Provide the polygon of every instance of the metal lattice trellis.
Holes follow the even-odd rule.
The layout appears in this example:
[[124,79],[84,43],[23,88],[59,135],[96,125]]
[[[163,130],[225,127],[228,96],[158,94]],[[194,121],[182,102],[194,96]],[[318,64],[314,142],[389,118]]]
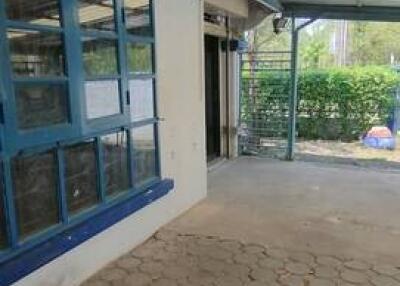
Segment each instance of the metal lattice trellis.
[[251,154],[281,158],[286,155],[288,135],[289,115],[289,106],[291,70],[291,52],[287,51],[277,52],[267,52],[245,53],[241,53],[241,78],[240,121],[240,132],[239,141],[241,154]]

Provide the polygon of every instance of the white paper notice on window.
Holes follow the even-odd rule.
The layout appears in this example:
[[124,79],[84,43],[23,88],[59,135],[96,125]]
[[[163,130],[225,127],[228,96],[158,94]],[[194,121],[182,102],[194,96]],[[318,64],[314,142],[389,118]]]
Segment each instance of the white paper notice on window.
[[152,118],[154,117],[154,104],[153,83],[153,79],[134,79],[129,82],[129,84],[131,99],[130,106],[131,104],[131,117],[133,121],[139,121]]
[[87,111],[87,115],[88,119],[93,119],[115,115],[121,113],[121,108],[119,92],[119,85],[117,80],[108,80],[104,81],[87,81],[85,84],[86,99]]

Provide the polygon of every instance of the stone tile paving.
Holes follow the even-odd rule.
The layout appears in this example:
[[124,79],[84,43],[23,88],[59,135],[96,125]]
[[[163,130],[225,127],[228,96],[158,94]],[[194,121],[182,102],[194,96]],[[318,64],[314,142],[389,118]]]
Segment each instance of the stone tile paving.
[[178,234],[167,230],[162,230],[142,245],[109,265],[87,281],[82,286],[199,286],[307,286],[346,286],[357,285],[380,286],[400,286],[400,267],[388,265],[376,265],[363,261],[354,260],[346,258],[304,252],[290,251],[280,248],[251,244],[246,244],[238,241],[208,236]]

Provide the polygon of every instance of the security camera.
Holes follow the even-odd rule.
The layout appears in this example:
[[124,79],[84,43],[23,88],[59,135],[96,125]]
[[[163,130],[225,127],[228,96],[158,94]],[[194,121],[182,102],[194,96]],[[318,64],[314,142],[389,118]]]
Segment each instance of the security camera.
[[286,28],[289,22],[287,18],[282,17],[282,15],[281,14],[277,14],[274,18],[273,20],[273,24],[274,32],[275,34],[279,34],[283,32]]

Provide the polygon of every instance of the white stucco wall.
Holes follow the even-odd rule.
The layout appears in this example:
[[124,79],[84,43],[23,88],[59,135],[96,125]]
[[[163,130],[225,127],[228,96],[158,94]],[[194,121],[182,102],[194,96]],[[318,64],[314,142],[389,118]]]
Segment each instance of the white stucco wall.
[[164,177],[174,178],[176,186],[175,190],[166,197],[138,212],[123,221],[64,255],[17,283],[18,286],[74,286],[79,284],[105,265],[122,255],[145,240],[158,229],[205,197],[207,185],[205,151],[205,105],[203,91],[203,32],[202,27],[203,11],[202,0],[160,0],[155,2],[156,39],[157,43],[158,91],[159,113],[160,117],[165,119],[161,124],[160,132],[162,172]]

